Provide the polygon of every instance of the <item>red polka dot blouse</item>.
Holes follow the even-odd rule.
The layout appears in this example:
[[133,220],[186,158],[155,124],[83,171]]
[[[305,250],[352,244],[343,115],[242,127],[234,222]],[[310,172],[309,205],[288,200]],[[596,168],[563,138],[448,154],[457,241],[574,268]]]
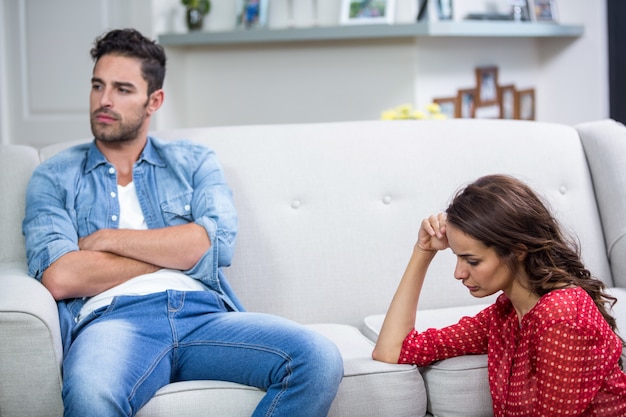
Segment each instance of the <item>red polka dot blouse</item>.
[[404,341],[399,363],[410,363],[425,366],[435,361],[467,354],[487,354],[489,382],[493,402],[494,416],[585,416],[626,417],[626,374],[617,366],[622,350],[621,342],[606,322],[589,295],[582,288],[567,288],[553,291],[543,296],[533,308],[519,321],[513,306],[505,295],[501,295],[494,304],[473,317],[465,317],[456,324],[442,329],[430,329],[421,333],[413,330]]

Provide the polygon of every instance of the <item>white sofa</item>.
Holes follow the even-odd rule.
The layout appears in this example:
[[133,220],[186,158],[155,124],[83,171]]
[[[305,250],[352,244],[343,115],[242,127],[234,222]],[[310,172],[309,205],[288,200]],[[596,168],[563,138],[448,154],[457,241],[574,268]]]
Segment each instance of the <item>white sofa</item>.
[[[234,264],[225,272],[248,310],[274,313],[311,326],[335,341],[344,355],[345,375],[330,413],[333,417],[474,416],[491,415],[485,356],[456,357],[424,368],[375,362],[369,356],[380,324],[412,249],[421,218],[444,208],[456,188],[486,173],[509,173],[527,181],[550,201],[558,217],[580,238],[585,263],[620,300],[615,310],[622,333],[626,335],[626,138],[626,127],[609,120],[571,126],[533,122],[489,120],[451,120],[443,121],[384,121],[202,128],[154,133],[164,139],[185,138],[205,144],[216,151],[233,191],[241,222]],[[38,150],[28,146],[8,145],[0,146],[0,288],[0,416],[62,416],[61,385],[61,348],[55,302],[42,285],[27,276],[21,224],[26,184],[35,165],[72,143],[63,143]],[[139,416],[248,416],[263,393],[257,389],[215,381],[193,381],[166,386],[140,411]],[[449,252],[437,256],[425,285],[417,321],[418,328],[443,325],[474,312],[494,299],[475,299],[452,277],[454,258]]]

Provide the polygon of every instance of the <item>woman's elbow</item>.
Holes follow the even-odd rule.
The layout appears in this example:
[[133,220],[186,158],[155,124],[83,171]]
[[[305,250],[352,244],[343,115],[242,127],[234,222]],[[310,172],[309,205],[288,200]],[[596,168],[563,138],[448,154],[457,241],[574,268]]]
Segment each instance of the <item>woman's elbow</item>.
[[396,364],[398,363],[399,355],[399,350],[396,352],[390,349],[385,349],[377,345],[374,348],[372,352],[372,359],[377,361],[389,363]]

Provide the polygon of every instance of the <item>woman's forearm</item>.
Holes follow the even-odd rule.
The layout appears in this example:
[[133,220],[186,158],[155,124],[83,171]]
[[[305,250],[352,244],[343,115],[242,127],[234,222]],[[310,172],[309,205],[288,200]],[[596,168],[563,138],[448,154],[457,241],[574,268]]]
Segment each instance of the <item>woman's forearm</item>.
[[397,363],[404,340],[410,331],[414,329],[417,306],[428,267],[437,251],[425,251],[416,246],[388,310],[372,354],[373,359],[391,363]]

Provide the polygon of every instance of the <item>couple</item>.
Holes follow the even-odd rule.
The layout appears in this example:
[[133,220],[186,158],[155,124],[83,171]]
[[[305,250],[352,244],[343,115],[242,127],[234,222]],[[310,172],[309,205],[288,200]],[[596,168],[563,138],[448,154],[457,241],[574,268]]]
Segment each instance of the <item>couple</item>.
[[[97,39],[91,54],[95,62],[91,79],[90,118],[94,142],[69,149],[45,162],[35,171],[28,188],[24,230],[30,274],[42,282],[58,302],[64,346],[63,397],[66,416],[134,416],[159,388],[174,381],[209,379],[230,381],[258,387],[266,391],[253,416],[326,416],[344,373],[339,350],[327,339],[295,323],[274,316],[245,312],[220,269],[230,265],[238,223],[230,192],[214,152],[188,142],[162,142],[147,136],[150,119],[162,104],[166,57],[163,48],[134,30],[114,30]],[[420,364],[460,354],[490,352],[490,372],[496,415],[513,415],[510,410],[523,410],[519,395],[531,395],[530,407],[542,407],[563,397],[560,384],[546,391],[543,378],[528,367],[530,357],[516,357],[507,368],[495,366],[511,347],[491,344],[494,335],[506,324],[532,324],[540,332],[558,332],[561,341],[583,349],[573,361],[593,368],[593,383],[567,384],[576,393],[566,396],[579,404],[572,411],[624,413],[626,376],[617,367],[621,342],[614,333],[615,324],[603,305],[609,299],[561,237],[558,227],[548,215],[537,219],[541,237],[524,228],[504,242],[491,241],[489,235],[512,213],[492,214],[497,200],[488,198],[487,214],[474,212],[472,194],[496,187],[491,193],[526,201],[530,192],[521,183],[506,177],[487,177],[467,188],[458,198],[468,196],[467,208],[424,220],[410,264],[392,303],[373,356],[377,360]],[[436,251],[451,247],[459,258],[456,274],[476,297],[504,291],[497,304],[458,326],[472,329],[471,338],[458,338],[453,345],[440,344],[449,331],[416,333],[413,328],[416,305],[425,271]],[[546,322],[544,312],[563,304],[585,308],[585,316],[554,324]],[[596,325],[593,339],[576,325]],[[536,348],[538,335],[533,333],[522,341]],[[517,205],[510,208],[522,216],[525,208]],[[604,348],[602,358],[590,354],[598,348]],[[514,380],[502,376],[509,370]]]

